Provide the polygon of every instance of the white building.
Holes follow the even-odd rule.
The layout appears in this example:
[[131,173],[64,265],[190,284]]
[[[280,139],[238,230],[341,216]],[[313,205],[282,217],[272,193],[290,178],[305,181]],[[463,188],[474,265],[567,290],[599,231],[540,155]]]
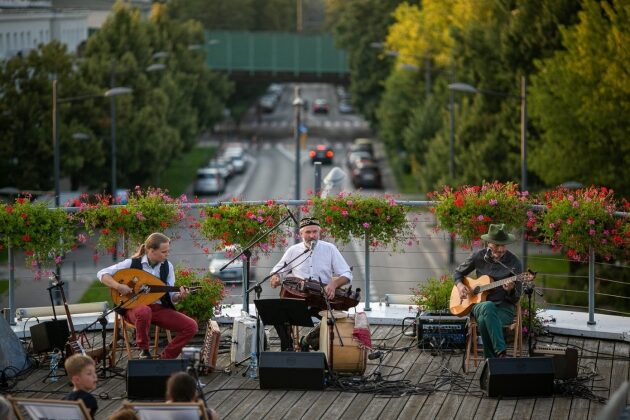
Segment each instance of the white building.
[[[29,50],[36,48],[41,43],[48,43],[53,40],[57,40],[66,45],[69,52],[74,52],[88,38],[88,29],[97,29],[102,25],[114,4],[116,0],[0,0],[0,60],[12,57],[18,54],[27,54]],[[151,0],[135,0],[130,2],[134,7],[138,7],[145,16],[150,12]]]

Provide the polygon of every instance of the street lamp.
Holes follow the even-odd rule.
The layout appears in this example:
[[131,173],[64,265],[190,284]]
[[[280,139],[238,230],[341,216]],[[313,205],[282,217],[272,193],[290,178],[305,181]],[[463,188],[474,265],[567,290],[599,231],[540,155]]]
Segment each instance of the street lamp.
[[[493,96],[514,97],[520,100],[521,108],[521,169],[521,192],[527,191],[527,121],[528,117],[527,108],[527,81],[524,75],[521,79],[521,91],[520,95],[512,95],[492,90],[486,90],[478,89],[468,84],[462,83],[453,83],[448,85],[449,90],[475,94],[481,94]],[[523,267],[527,267],[527,242],[523,236],[522,247],[522,259]]]
[[116,167],[117,169],[116,157],[116,96],[132,93],[132,89],[127,87],[114,87],[105,92],[104,96],[111,99],[110,105],[111,121],[111,172],[111,189],[112,199],[115,199],[117,190],[116,177]]
[[[300,95],[300,87],[295,85],[294,94],[294,99],[292,103],[295,110],[295,198],[296,201],[300,199],[300,190],[301,186],[300,175],[300,140],[301,112],[304,102]],[[296,234],[296,243],[298,238],[299,227],[297,224],[295,228]]]

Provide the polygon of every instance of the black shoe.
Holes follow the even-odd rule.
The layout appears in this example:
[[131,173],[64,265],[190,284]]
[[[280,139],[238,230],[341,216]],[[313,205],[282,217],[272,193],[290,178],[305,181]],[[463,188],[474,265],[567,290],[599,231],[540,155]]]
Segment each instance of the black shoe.
[[143,351],[142,349],[138,357],[140,359],[146,360],[148,359],[152,359],[152,356],[150,350],[144,349]]

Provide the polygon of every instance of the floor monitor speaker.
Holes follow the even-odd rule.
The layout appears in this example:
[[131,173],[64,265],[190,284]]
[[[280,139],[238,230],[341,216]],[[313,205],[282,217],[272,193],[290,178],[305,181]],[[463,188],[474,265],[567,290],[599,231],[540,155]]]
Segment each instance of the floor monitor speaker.
[[261,389],[287,389],[320,390],[324,390],[324,373],[326,363],[324,353],[320,352],[262,352],[260,358],[259,372],[260,386]]
[[48,352],[55,349],[64,350],[65,346],[70,334],[68,324],[66,320],[51,320],[36,324],[30,327],[33,351],[36,353]]
[[525,357],[521,358],[490,358],[486,360],[480,379],[480,385],[489,397],[546,396],[552,396],[554,386],[554,368],[552,359],[547,357]]
[[129,399],[154,399],[165,400],[166,383],[171,374],[182,371],[186,371],[188,364],[188,360],[181,359],[167,360],[129,360],[127,368],[127,395]]

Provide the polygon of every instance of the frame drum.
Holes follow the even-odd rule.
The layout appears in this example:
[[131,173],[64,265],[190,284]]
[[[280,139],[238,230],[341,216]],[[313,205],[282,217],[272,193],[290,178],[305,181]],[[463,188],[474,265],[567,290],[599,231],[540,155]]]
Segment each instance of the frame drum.
[[[330,326],[334,334],[334,338],[330,347],[329,327],[327,322],[329,313],[326,310],[319,313],[322,317],[320,331],[320,350],[325,353],[330,369],[335,372],[340,373],[362,374],[365,372],[367,363],[367,350],[360,342],[353,338],[354,317],[349,316],[347,312],[334,311],[334,315],[336,320],[336,329],[334,325]],[[340,340],[337,334],[337,328],[342,339]],[[332,364],[331,361],[331,351],[332,353]]]

